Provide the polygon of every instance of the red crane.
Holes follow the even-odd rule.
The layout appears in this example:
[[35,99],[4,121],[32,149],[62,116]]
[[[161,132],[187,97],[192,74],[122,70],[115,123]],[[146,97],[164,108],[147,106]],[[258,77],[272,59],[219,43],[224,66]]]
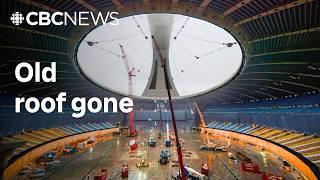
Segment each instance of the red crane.
[[[127,56],[122,45],[120,43],[119,45],[121,49],[121,58],[123,59],[125,67],[127,72],[128,78],[128,95],[133,101],[133,94],[132,81],[132,77],[135,77],[136,75],[134,73],[135,68],[134,67],[130,68],[128,61]],[[129,114],[129,136],[137,136],[137,132],[134,125],[134,108]]]
[[161,65],[164,71],[165,80],[166,88],[168,94],[168,98],[171,112],[171,116],[173,124],[174,131],[176,139],[176,143],[178,158],[179,165],[181,174],[181,178],[182,180],[186,180],[186,176],[185,169],[183,164],[182,153],[181,145],[179,141],[178,133],[176,123],[176,121],[174,113],[172,99],[170,90],[169,85],[169,79],[167,67],[167,61],[165,57],[163,56],[159,46],[154,36],[152,36],[152,39],[158,53],[159,57],[161,61]]

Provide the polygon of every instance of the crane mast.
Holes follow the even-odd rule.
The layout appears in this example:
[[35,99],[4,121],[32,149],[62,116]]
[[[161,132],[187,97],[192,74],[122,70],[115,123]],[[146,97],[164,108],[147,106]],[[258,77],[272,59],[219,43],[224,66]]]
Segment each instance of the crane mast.
[[[134,73],[135,68],[133,66],[131,69],[128,61],[127,56],[122,45],[120,44],[119,44],[121,51],[121,58],[123,59],[125,67],[127,72],[128,78],[128,95],[133,101],[133,94],[132,81],[132,77],[135,77],[136,75]],[[129,114],[129,136],[136,136],[137,134],[137,132],[134,125],[134,108]]]

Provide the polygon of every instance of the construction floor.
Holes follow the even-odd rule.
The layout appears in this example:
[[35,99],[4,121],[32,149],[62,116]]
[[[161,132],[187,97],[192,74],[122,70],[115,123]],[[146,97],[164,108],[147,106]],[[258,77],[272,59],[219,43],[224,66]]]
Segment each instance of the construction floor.
[[[178,167],[171,167],[171,160],[176,159],[175,146],[169,148],[171,155],[169,164],[163,165],[158,163],[160,151],[165,148],[163,143],[157,139],[156,147],[150,147],[139,144],[138,151],[131,152],[128,144],[130,139],[135,139],[138,141],[146,141],[149,137],[149,133],[140,133],[139,137],[131,138],[119,136],[107,141],[98,143],[88,151],[70,156],[58,157],[61,162],[59,166],[50,170],[46,170],[46,176],[42,179],[69,179],[73,179],[77,180],[82,179],[93,179],[94,175],[98,173],[102,167],[107,169],[107,179],[121,179],[121,167],[125,162],[129,167],[129,179],[136,180],[148,180],[171,179],[171,175],[176,175],[178,171]],[[199,138],[199,134],[193,134],[190,132],[181,132],[180,135],[183,141],[184,164],[188,164],[192,168],[200,172],[201,163],[208,163],[210,179],[230,180],[235,179],[256,180],[261,179],[261,175],[248,172],[241,171],[239,161],[229,159],[226,152],[211,152],[198,150],[201,144]],[[273,174],[282,176],[286,179],[298,179],[299,177],[292,172],[287,172],[282,169],[282,161],[278,159],[275,155],[264,151],[258,150],[249,145],[245,145],[240,142],[231,142],[231,149],[227,150],[234,154],[238,151],[242,151],[261,167],[262,170]],[[144,156],[150,163],[150,167],[137,168],[136,164]]]

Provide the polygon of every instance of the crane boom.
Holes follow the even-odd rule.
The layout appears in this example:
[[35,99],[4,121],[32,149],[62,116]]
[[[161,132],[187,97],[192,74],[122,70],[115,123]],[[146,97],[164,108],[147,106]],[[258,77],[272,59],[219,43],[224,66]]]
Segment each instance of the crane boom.
[[206,130],[206,124],[204,119],[203,116],[202,112],[201,112],[199,107],[198,106],[196,102],[195,103],[195,107],[199,116],[200,122],[200,130],[201,128],[200,136],[203,142],[204,142],[209,145],[215,145],[215,144],[211,142],[208,134]]
[[199,107],[198,106],[196,102],[195,101],[195,106],[199,116],[200,120],[200,127],[202,132],[206,127],[206,124],[204,119],[203,116],[202,112],[201,112]]
[[161,61],[161,65],[163,69],[167,93],[171,112],[171,116],[173,124],[174,131],[176,139],[176,143],[178,158],[179,165],[182,178],[182,180],[186,180],[186,176],[184,167],[183,163],[182,154],[181,145],[179,141],[178,133],[177,129],[175,116],[174,113],[172,100],[169,83],[169,77],[167,67],[167,63],[154,36],[152,34],[152,39],[154,47],[155,46],[158,53],[159,58]]
[[[128,95],[132,100],[133,98],[133,94],[132,81],[132,77],[137,76],[134,73],[135,68],[133,66],[131,69],[128,61],[127,56],[122,45],[120,44],[119,44],[121,51],[121,58],[123,59],[125,67],[127,72],[128,78]],[[129,114],[129,136],[135,136],[137,134],[134,125],[134,110],[132,110]]]

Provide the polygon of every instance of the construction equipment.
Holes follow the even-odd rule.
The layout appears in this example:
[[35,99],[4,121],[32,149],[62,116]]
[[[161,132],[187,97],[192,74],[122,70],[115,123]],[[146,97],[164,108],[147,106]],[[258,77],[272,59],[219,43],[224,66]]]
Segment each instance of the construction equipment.
[[[120,43],[119,45],[121,49],[121,54],[122,54],[121,58],[123,59],[125,67],[127,72],[128,78],[128,95],[133,101],[133,94],[132,81],[132,77],[135,77],[136,75],[134,73],[135,68],[134,67],[130,68],[128,61],[127,56],[122,45]],[[129,131],[128,136],[131,137],[137,136],[137,132],[135,127],[134,124],[134,108],[129,114]]]
[[49,167],[49,169],[52,168],[54,168],[60,165],[60,160],[53,160],[55,161],[47,162],[44,163],[47,170]]
[[94,180],[106,180],[107,174],[107,169],[101,169],[99,173],[94,176]]
[[121,135],[123,135],[128,136],[129,132],[129,131],[128,127],[120,127],[119,130]]
[[216,145],[210,142],[207,131],[206,130],[206,124],[204,119],[203,116],[202,112],[201,112],[199,107],[198,106],[196,102],[195,103],[195,107],[197,111],[200,121],[200,137],[203,143],[210,147],[213,146],[215,147]]
[[266,173],[262,173],[262,180],[284,180],[285,178],[281,176],[273,175],[275,174]]
[[44,154],[36,159],[36,163],[49,162],[54,161],[56,157],[56,152],[52,151],[48,152]]
[[209,167],[207,163],[202,163],[201,169],[201,173],[205,175],[205,176],[209,176]]
[[122,166],[121,177],[123,178],[127,178],[128,176],[128,165],[127,164],[123,164]]
[[196,102],[195,103],[195,107],[198,113],[198,114],[200,121],[200,133],[203,134],[201,133],[206,133],[206,124],[204,119],[203,116],[202,112],[201,112],[199,107],[198,106]]
[[186,180],[186,176],[184,171],[184,167],[183,163],[181,146],[179,140],[175,117],[174,112],[171,94],[169,84],[169,77],[167,67],[167,61],[162,54],[162,53],[158,44],[154,36],[152,35],[153,44],[156,48],[158,52],[159,57],[161,61],[162,67],[164,72],[166,88],[168,95],[169,104],[170,106],[171,116],[173,124],[174,131],[176,139],[176,145],[177,149],[179,166],[181,171],[181,176],[182,180]]
[[170,139],[166,139],[168,140],[165,140],[165,145],[166,147],[170,147],[171,146],[171,142]]
[[32,171],[32,175],[31,173],[30,178],[39,178],[44,176],[45,174],[45,170],[42,168],[36,168]]
[[199,172],[188,166],[185,166],[186,173],[189,178],[194,179],[205,180],[209,178],[205,175]]
[[226,152],[227,151],[225,146],[221,145],[220,146],[216,146],[215,149],[215,151]]
[[210,142],[209,138],[207,138],[207,143],[204,144],[200,146],[200,150],[213,151],[222,152],[226,152],[227,150],[226,146],[217,144]]
[[129,144],[131,152],[132,151],[137,150],[138,146],[138,145],[135,140],[130,140]]
[[258,165],[259,164],[253,163],[249,163],[242,161],[241,164],[241,170],[254,173],[261,173],[260,169]]
[[169,125],[167,121],[166,128],[166,136],[165,145],[166,147],[170,147],[171,145],[170,135],[169,130]]
[[159,128],[158,139],[161,139],[163,134],[162,135],[163,131],[162,116],[162,106],[161,108],[162,104],[158,104],[159,106],[160,119]]
[[73,154],[77,152],[77,148],[73,146],[67,145],[66,145],[63,150],[63,154]]
[[156,143],[156,140],[153,138],[149,138],[148,143],[149,146],[151,147],[155,147]]
[[200,150],[213,151],[215,151],[216,145],[210,144],[204,144],[206,145],[201,145],[200,148]]
[[203,115],[199,108],[197,103],[195,101],[195,107],[197,111],[200,121],[200,136],[203,143],[204,144],[200,146],[200,150],[217,151],[226,151],[225,147],[223,146],[219,146],[216,144],[211,142],[209,138],[209,135],[206,129],[206,125],[205,121],[203,117]]
[[145,159],[141,159],[141,161],[136,164],[137,168],[145,167],[149,167],[150,166],[150,162],[146,161]]
[[[205,175],[195,170],[187,165],[184,168],[185,174],[187,179],[194,180],[192,179],[201,180],[208,180],[209,178]],[[176,175],[178,176],[172,176],[173,179],[178,180],[182,179],[180,172],[179,174]]]
[[160,152],[160,156],[159,163],[161,164],[165,164],[169,163],[169,158],[170,154],[168,150],[163,150]]

